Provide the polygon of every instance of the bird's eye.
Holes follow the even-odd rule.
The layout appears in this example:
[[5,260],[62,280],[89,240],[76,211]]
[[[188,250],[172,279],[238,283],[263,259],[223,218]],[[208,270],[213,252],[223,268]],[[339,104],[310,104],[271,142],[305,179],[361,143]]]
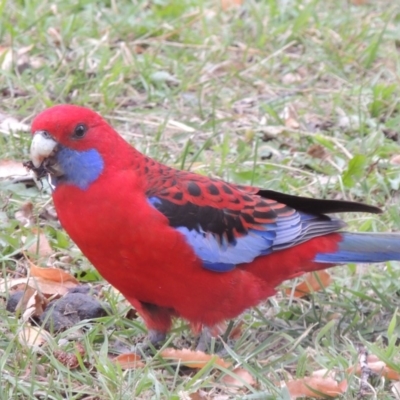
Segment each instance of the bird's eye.
[[84,137],[85,134],[87,130],[87,127],[83,124],[78,124],[75,128],[73,137],[79,139],[83,137]]

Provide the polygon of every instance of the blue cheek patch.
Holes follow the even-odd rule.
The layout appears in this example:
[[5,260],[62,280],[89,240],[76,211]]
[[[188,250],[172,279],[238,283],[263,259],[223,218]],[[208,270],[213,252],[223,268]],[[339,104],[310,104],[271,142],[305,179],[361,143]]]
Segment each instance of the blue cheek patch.
[[97,180],[104,169],[104,163],[103,159],[97,150],[93,149],[85,151],[78,151],[63,147],[57,152],[57,160],[64,174],[63,176],[55,180],[56,185],[62,182],[74,185],[85,191],[93,181]]

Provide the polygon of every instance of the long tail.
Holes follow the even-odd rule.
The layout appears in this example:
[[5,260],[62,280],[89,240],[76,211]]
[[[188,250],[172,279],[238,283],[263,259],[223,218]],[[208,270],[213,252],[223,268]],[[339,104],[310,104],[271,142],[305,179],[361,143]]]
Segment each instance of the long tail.
[[338,245],[338,249],[334,252],[330,253],[318,253],[315,258],[315,261],[323,263],[341,264],[342,263],[369,263],[389,261],[400,261],[400,234],[360,233],[355,233],[341,232],[342,240]]

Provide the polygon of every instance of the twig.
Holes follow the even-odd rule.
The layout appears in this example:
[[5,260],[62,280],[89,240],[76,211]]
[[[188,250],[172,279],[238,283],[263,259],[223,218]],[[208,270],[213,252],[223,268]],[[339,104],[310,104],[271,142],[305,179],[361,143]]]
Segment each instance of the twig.
[[360,380],[360,387],[357,395],[357,399],[361,399],[370,394],[371,392],[371,387],[369,383],[368,384],[368,380],[374,372],[369,368],[368,363],[368,352],[366,348],[361,345],[358,350],[359,354],[359,362],[361,371]]

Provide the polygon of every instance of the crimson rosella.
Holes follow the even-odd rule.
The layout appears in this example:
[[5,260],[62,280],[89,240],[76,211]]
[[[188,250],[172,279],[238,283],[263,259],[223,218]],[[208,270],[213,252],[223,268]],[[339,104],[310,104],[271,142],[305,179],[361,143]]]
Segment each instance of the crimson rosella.
[[336,264],[381,262],[389,260],[400,260],[400,236],[396,234],[352,233],[339,231],[346,225],[340,220],[325,214],[356,211],[378,213],[378,208],[360,203],[303,198],[248,186],[237,185],[197,174],[168,167],[142,154],[130,145],[94,111],[74,105],[58,105],[44,111],[35,118],[32,125],[31,166],[39,175],[48,174],[54,187],[52,195],[61,224],[83,253],[107,280],[125,296],[143,318],[154,342],[163,339],[170,328],[173,317],[181,317],[189,321],[193,328],[213,328],[223,321],[232,318],[276,293],[276,287],[285,280],[299,276],[305,272],[326,269]]

